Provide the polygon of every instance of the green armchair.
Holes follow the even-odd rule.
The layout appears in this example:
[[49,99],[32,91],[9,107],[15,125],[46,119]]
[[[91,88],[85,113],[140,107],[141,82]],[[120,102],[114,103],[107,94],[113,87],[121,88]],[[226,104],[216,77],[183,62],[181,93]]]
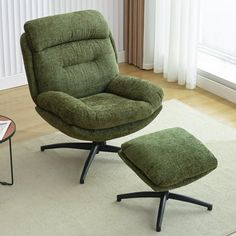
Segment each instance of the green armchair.
[[80,184],[84,183],[89,167],[95,156],[99,151],[118,152],[120,148],[105,144],[106,141],[133,133],[141,129],[151,122],[162,109],[163,90],[145,80],[119,74],[115,44],[106,22],[102,15],[98,11],[88,10],[46,17],[26,22],[24,26],[25,32],[21,37],[21,45],[25,68],[31,96],[36,105],[36,110],[45,121],[65,134],[78,139],[92,141],[90,142],[52,144],[41,147],[41,151],[54,148],[72,148],[90,150],[81,175]]

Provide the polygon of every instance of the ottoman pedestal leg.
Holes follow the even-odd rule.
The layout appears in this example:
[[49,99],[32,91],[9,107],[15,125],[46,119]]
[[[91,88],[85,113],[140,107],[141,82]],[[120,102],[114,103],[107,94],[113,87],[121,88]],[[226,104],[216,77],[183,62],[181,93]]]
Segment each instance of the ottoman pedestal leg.
[[117,200],[119,203],[122,199],[137,198],[160,198],[160,200],[158,212],[156,227],[156,231],[159,232],[161,231],[161,227],[166,203],[168,199],[172,199],[176,200],[190,203],[202,206],[207,208],[209,211],[212,210],[213,205],[202,201],[182,195],[173,193],[168,192],[170,191],[160,192],[146,191],[144,192],[138,192],[122,194],[117,195]]
[[160,198],[160,201],[159,206],[157,219],[156,226],[156,231],[159,232],[161,231],[161,227],[164,213],[166,202],[168,199],[169,192],[163,192]]

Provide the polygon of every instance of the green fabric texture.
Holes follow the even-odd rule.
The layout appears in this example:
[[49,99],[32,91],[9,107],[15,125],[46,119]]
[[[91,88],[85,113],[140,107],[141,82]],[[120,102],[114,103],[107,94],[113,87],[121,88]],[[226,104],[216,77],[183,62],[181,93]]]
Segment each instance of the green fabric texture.
[[28,41],[34,51],[38,52],[51,47],[66,43],[85,40],[94,39],[104,39],[109,38],[110,31],[107,23],[103,16],[97,11],[93,10],[87,10],[85,11],[81,11],[45,17],[29,21],[25,23],[24,28],[27,35]]
[[119,71],[117,61],[117,53],[113,37],[104,18],[99,12],[92,10],[82,11],[52,16],[41,18],[26,22],[24,27],[25,31],[21,38],[21,45],[24,62],[31,95],[36,105],[37,112],[48,122],[53,126],[70,136],[80,139],[95,141],[105,141],[110,139],[120,137],[132,133],[142,128],[152,121],[161,110],[163,93],[161,88],[146,81],[127,76],[119,75]]
[[182,128],[171,128],[165,130],[142,136],[122,144],[119,154],[123,161],[146,183],[155,191],[167,191],[190,183],[208,174],[217,167],[217,160],[214,156],[199,140]]
[[78,98],[95,94],[104,91],[108,84],[118,73],[118,67],[112,45],[110,39],[94,39],[72,42],[55,46],[33,54],[35,75],[38,79],[39,92],[54,91],[61,91]]
[[111,33],[111,31],[109,35],[111,43],[112,44],[115,55],[116,61],[118,64],[118,56],[117,49],[116,48],[114,39]]
[[32,54],[27,42],[26,35],[27,34],[23,33],[20,39],[21,46],[23,58],[25,69],[29,87],[30,89],[30,93],[33,100],[36,104],[37,97],[39,92],[38,93],[37,82],[34,73],[33,58]]
[[143,101],[137,101],[118,96],[114,94],[108,93],[101,93],[83,98],[79,99],[73,97],[62,92],[57,92],[51,91],[42,93],[38,97],[37,102],[39,106],[43,109],[56,115],[69,125],[73,125],[78,126],[82,128],[89,129],[99,129],[112,128],[112,127],[134,122],[145,119],[152,115],[155,111],[152,106],[148,103]]
[[45,120],[51,125],[57,129],[71,137],[79,139],[84,140],[99,142],[107,141],[112,139],[121,137],[135,132],[143,128],[151,122],[160,112],[162,108],[162,106],[157,110],[149,117],[145,119],[140,121],[134,122],[119,126],[114,126],[113,128],[96,130],[89,129],[85,129],[81,128],[78,126],[69,125],[64,122],[57,116],[53,115],[53,114],[42,109],[38,107],[36,107],[37,112],[41,115],[41,117]]
[[163,98],[163,91],[160,87],[156,86],[155,86],[150,82],[146,80],[137,79],[137,78],[130,76],[125,75],[121,75],[111,81],[106,89],[106,91],[112,93],[134,100],[139,100],[144,101],[151,104],[155,110],[156,109],[160,106]]
[[37,83],[39,92],[54,91],[61,91],[78,98],[91,95],[102,92],[108,84],[118,73],[118,67],[116,61],[116,57],[110,32],[107,23],[101,14],[96,11],[89,10],[74,13],[58,15],[51,17],[47,17],[34,20],[27,22],[24,26],[28,43],[32,48],[32,55],[34,63],[34,74],[37,79]]

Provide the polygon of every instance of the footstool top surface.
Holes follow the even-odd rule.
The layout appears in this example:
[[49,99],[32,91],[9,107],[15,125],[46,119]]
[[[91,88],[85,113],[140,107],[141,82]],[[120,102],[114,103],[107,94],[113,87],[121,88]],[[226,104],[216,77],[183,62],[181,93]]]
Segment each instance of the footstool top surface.
[[122,144],[121,149],[118,154],[127,165],[145,182],[155,191],[165,191],[186,185],[208,174],[217,167],[217,160],[213,154],[206,148],[204,144],[187,131],[181,128],[171,128],[142,136],[129,141]]

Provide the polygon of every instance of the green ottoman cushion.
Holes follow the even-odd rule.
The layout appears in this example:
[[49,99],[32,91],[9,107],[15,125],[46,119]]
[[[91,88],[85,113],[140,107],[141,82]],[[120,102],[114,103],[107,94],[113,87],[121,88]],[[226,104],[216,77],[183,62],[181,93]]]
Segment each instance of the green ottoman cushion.
[[119,154],[123,161],[145,182],[155,191],[167,191],[190,183],[206,175],[217,167],[217,161],[213,154],[196,138],[185,130],[181,128],[172,128],[139,137],[122,144]]

